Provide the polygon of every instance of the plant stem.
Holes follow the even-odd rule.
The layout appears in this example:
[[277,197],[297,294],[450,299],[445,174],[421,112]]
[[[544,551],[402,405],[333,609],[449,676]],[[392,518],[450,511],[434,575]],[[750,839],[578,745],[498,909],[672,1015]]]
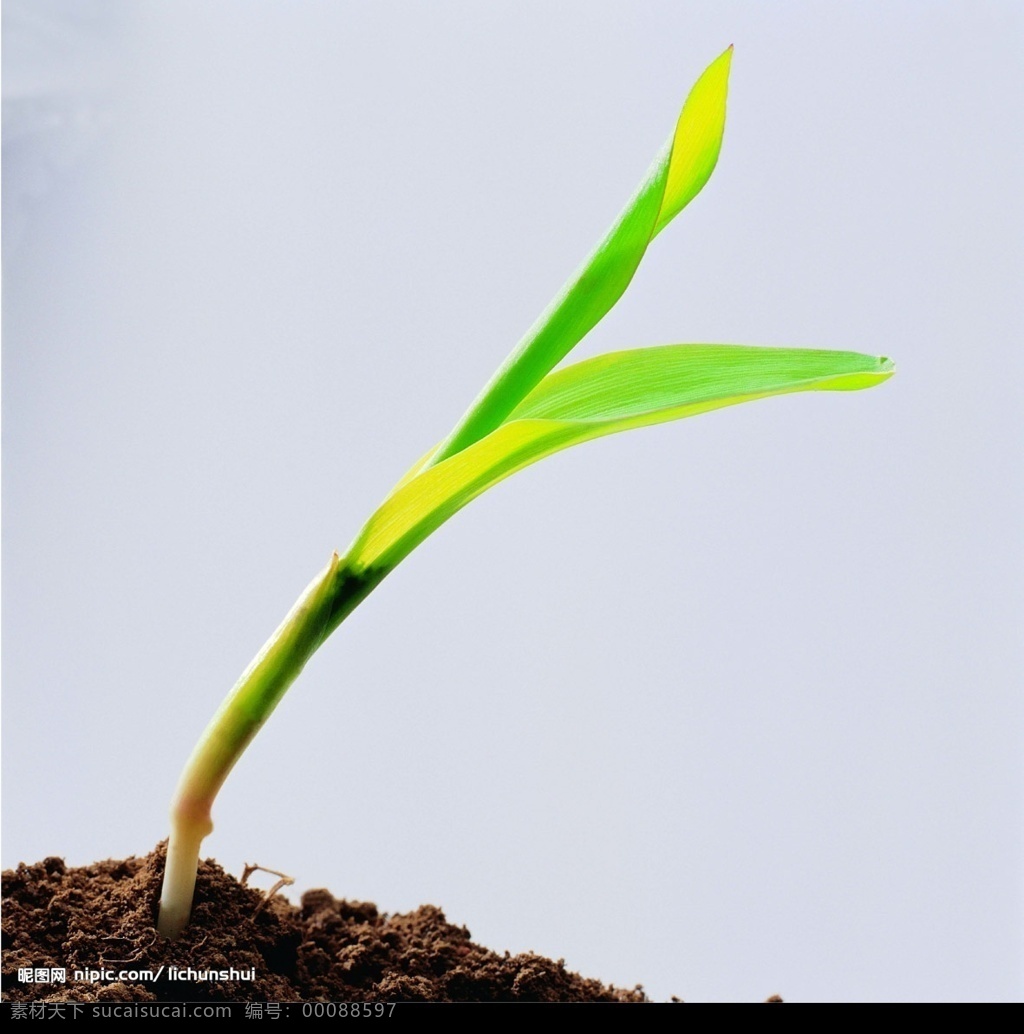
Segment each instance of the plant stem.
[[171,808],[171,826],[157,930],[167,938],[175,939],[189,922],[201,842],[212,830],[211,808],[216,795],[230,771],[314,652],[350,612],[370,593],[387,572],[355,572],[335,552],[325,570],[315,578],[237,682],[205,730],[183,770]]

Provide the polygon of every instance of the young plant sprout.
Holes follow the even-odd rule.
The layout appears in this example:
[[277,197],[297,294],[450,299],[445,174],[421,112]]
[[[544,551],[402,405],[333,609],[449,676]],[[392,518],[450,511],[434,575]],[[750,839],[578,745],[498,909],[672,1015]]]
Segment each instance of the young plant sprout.
[[619,431],[674,420],[734,404],[791,392],[866,389],[893,375],[890,360],[851,352],[706,344],[675,344],[606,354],[551,371],[606,314],[624,292],[650,243],[702,189],[717,163],[724,129],[728,78],[732,54],[731,46],[706,69],[689,93],[672,136],[612,228],[519,343],[444,442],[427,454],[403,477],[362,528],[344,555],[334,554],[240,678],[211,721],[184,768],[174,800],[158,924],[161,934],[177,938],[190,918],[201,841],[212,830],[211,805],[228,774],[307,661],[339,624],[405,556],[457,511],[494,484],[543,457],[582,442]]

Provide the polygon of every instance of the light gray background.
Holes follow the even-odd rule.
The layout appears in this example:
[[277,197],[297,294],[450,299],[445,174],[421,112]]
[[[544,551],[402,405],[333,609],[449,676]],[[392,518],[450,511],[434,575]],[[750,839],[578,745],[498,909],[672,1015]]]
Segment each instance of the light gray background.
[[618,211],[668,134],[692,80],[729,43],[736,44],[726,142],[707,189],[651,248],[628,295],[576,354],[680,340],[827,346],[893,356],[898,377],[872,392],[783,398],[594,443],[536,466],[471,505],[405,562],[317,656],[233,774],[217,803],[208,852],[237,874],[248,859],[394,912],[432,901],[495,950],[538,950],[602,980],[697,1000],[1008,1000],[1022,997],[1021,537],[1022,9],[1018,3],[619,3],[75,2],[4,3],[4,865],[61,853],[73,864],[148,851],[167,831],[165,811],[183,761],[223,694],[333,548],[342,548],[409,462],[440,437]]

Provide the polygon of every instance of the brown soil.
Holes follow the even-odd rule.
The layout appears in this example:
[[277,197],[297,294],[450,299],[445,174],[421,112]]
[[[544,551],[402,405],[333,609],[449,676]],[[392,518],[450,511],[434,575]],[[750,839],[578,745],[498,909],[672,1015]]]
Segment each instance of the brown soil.
[[[479,1001],[644,1002],[643,988],[620,990],[566,971],[564,964],[531,954],[499,955],[471,942],[468,929],[449,924],[440,909],[426,905],[407,915],[382,915],[374,904],[337,900],[325,889],[306,892],[298,909],[278,894],[262,907],[263,893],[243,886],[211,860],[200,864],[192,923],[178,942],[166,942],[153,929],[165,854],[162,846],[146,857],[104,862],[82,868],[67,868],[58,857],[3,873],[3,999],[9,1001],[365,1001]],[[74,980],[74,970],[156,970],[163,965],[165,973],[156,981]],[[227,979],[204,982],[168,979],[168,969],[255,971],[255,979]],[[64,967],[66,983],[20,983],[18,969]]]

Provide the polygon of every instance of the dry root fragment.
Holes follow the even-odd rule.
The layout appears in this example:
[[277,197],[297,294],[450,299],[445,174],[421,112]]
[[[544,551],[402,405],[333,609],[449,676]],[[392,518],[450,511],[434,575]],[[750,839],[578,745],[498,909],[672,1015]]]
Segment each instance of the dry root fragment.
[[264,908],[275,894],[284,887],[294,884],[294,878],[275,870],[253,863],[245,863],[240,882],[243,886],[247,885],[248,878],[255,872],[260,871],[278,877],[277,881],[265,892],[264,897],[253,913],[253,919]]

